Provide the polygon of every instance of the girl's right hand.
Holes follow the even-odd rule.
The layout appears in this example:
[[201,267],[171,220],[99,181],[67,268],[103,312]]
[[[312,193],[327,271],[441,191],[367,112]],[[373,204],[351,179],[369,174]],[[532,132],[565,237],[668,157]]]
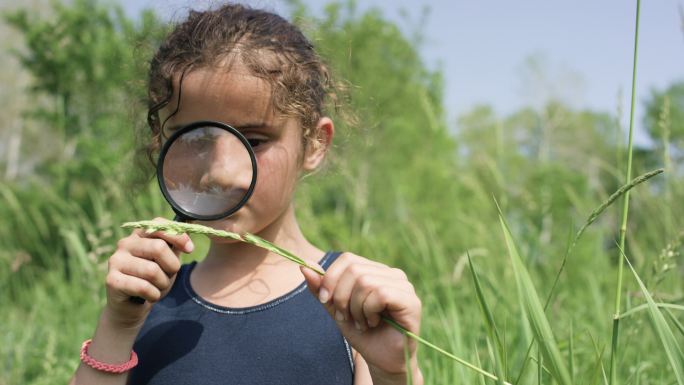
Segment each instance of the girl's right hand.
[[[152,305],[162,299],[169,291],[181,266],[179,256],[181,252],[190,253],[194,247],[188,235],[171,235],[161,232],[147,233],[141,229],[136,229],[128,236],[118,241],[116,252],[108,259],[108,273],[106,277],[107,299],[106,312],[111,321],[120,327],[129,328],[141,327],[150,310]],[[130,301],[133,296],[144,298],[146,303],[141,304]],[[156,218],[155,221],[169,221],[162,218]]]

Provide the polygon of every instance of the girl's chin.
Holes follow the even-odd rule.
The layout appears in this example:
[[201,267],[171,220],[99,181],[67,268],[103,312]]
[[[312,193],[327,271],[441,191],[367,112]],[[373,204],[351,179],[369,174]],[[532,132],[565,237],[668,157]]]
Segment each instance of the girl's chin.
[[[239,234],[247,231],[242,224],[236,221],[233,217],[229,218],[211,221],[195,221],[195,223],[215,229]],[[236,241],[229,239],[222,238],[210,237],[214,240],[221,240],[221,243],[231,243]]]
[[217,237],[213,236],[209,236],[208,238],[210,239],[212,243],[217,244],[235,244],[240,242],[240,241],[228,238]]

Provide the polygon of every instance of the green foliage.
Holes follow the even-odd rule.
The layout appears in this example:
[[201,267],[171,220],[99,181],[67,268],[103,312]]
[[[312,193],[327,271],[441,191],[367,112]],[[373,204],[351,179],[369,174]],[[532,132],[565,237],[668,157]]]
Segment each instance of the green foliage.
[[[105,185],[107,178],[123,182],[122,157],[130,156],[134,146],[132,133],[135,126],[130,117],[134,114],[140,114],[144,91],[143,85],[147,58],[164,31],[164,27],[151,12],[145,12],[137,24],[126,18],[120,6],[104,5],[94,0],[77,0],[72,4],[52,3],[50,17],[37,17],[21,9],[4,15],[7,23],[23,34],[26,48],[15,52],[25,70],[31,74],[32,82],[31,92],[36,100],[46,99],[47,103],[27,106],[27,117],[41,127],[41,135],[51,138],[55,152],[41,163],[37,174],[48,182],[58,184],[63,193],[81,200],[85,199],[90,189]],[[33,149],[29,147],[24,150],[28,157]]]
[[[352,3],[331,3],[320,20],[295,4],[293,14],[341,79],[346,79],[349,93],[340,95],[359,118],[356,126],[344,120],[344,111],[333,112],[338,134],[328,170],[305,179],[297,194],[297,214],[308,238],[322,248],[348,250],[406,270],[424,302],[421,336],[489,373],[504,373],[507,380],[520,384],[557,381],[587,384],[601,384],[607,362],[616,268],[617,209],[608,206],[574,246],[545,313],[519,294],[516,283],[523,277],[526,291],[546,299],[579,225],[624,183],[615,160],[624,150],[616,118],[600,112],[575,110],[554,101],[539,109],[526,108],[504,117],[484,105],[462,116],[455,127],[447,123],[443,109],[441,73],[425,68],[414,43],[378,11],[359,12]],[[0,317],[3,321],[0,354],[0,383],[32,384],[65,382],[77,365],[79,342],[91,336],[104,300],[105,262],[123,232],[120,223],[172,214],[155,186],[151,185],[134,192],[127,186],[135,147],[133,131],[144,125],[143,101],[146,63],[167,26],[148,11],[133,23],[117,7],[92,0],[54,3],[43,18],[20,10],[5,17],[23,35],[26,48],[16,51],[33,80],[32,99],[40,101],[26,107],[25,123],[41,126],[41,136],[55,148],[47,153],[25,139],[21,157],[39,164],[29,177],[0,184]],[[665,174],[633,189],[626,251],[656,302],[677,305],[683,296],[680,278],[684,233],[684,181],[677,177],[678,135],[677,98],[672,93],[669,119],[670,145],[635,152],[634,175],[663,166]],[[617,375],[624,383],[659,384],[676,382],[664,343],[648,325],[650,312],[636,310],[622,320]],[[493,379],[421,347],[419,356],[426,383],[493,383]],[[627,283],[624,309],[643,309],[645,294],[637,285]],[[516,240],[518,281],[507,255],[506,238]],[[506,237],[501,235],[499,217],[491,195],[495,195],[510,226]],[[529,348],[534,340],[553,336],[556,347]],[[202,258],[207,243],[196,239],[197,250],[186,260]],[[677,307],[665,321],[679,329],[681,312]],[[661,101],[655,98],[647,104],[662,122]],[[468,249],[478,275],[463,273],[468,264]],[[676,333],[666,341],[681,346],[682,335]],[[486,320],[479,307],[486,300]]]
[[[131,179],[130,170],[135,149],[134,130],[144,121],[141,107],[144,93],[145,66],[152,48],[156,45],[166,27],[149,11],[143,13],[137,23],[126,18],[120,6],[102,4],[93,0],[78,0],[72,4],[52,3],[49,17],[38,17],[21,9],[4,15],[5,21],[23,34],[26,48],[14,52],[31,76],[33,85],[29,91],[34,99],[46,101],[25,106],[26,121],[37,126],[43,141],[51,142],[51,153],[44,154],[28,140],[22,149],[22,157],[39,162],[34,174],[13,185],[3,186],[1,192],[7,203],[0,206],[5,225],[0,232],[10,245],[1,252],[9,256],[22,255],[31,260],[31,269],[49,269],[55,260],[66,259],[70,254],[63,231],[73,231],[80,235],[86,233],[82,227],[86,223],[97,223],[98,227],[106,226],[109,222],[101,222],[111,208],[124,205],[131,191],[119,187]],[[38,229],[32,232],[22,231],[15,235],[16,229]]]
[[654,142],[659,143],[666,133],[661,120],[665,97],[669,99],[669,106],[668,110],[669,118],[668,127],[671,144],[680,150],[684,149],[684,82],[679,82],[671,85],[664,90],[653,90],[649,98],[646,103],[646,114],[644,118],[647,130]]
[[[338,135],[333,164],[337,166],[343,163],[344,169],[340,176],[327,178],[323,183],[316,181],[316,186],[306,186],[301,195],[309,195],[316,213],[343,208],[352,210],[357,218],[363,215],[367,221],[376,222],[397,221],[401,223],[409,221],[416,217],[432,217],[440,228],[450,219],[439,204],[445,196],[455,191],[453,182],[456,171],[453,154],[455,142],[448,132],[442,109],[442,82],[439,73],[429,71],[422,62],[415,48],[402,34],[397,26],[387,21],[375,10],[359,15],[353,3],[332,3],[327,6],[324,18],[316,21],[301,8],[295,11],[294,19],[300,21],[318,49],[331,65],[335,73],[349,84],[349,108],[356,113],[359,124],[350,126],[338,118]],[[347,219],[342,222],[334,222],[326,231],[326,236],[333,236]],[[418,201],[423,202],[419,205],[410,204]]]
[[[639,287],[647,302],[648,307],[648,311],[653,328],[665,351],[670,365],[679,385],[684,384],[684,355],[680,346],[664,316],[663,312],[659,309],[648,290],[630,263],[629,266],[633,274],[639,285]],[[678,322],[675,317],[675,324],[678,324]],[[623,253],[622,257],[625,257]]]
[[[545,314],[545,310],[535,288],[532,280],[519,255],[514,241],[506,223],[501,215],[500,220],[509,254],[520,298],[525,310],[526,315],[534,333],[538,348],[543,354],[544,360],[547,364],[554,380],[563,385],[571,385],[570,376],[560,352],[556,339],[554,335],[549,321]],[[540,373],[542,365],[539,363]]]

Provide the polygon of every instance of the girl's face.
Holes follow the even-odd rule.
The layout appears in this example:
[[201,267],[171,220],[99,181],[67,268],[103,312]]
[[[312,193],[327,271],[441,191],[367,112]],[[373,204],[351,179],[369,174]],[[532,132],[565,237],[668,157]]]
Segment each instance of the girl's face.
[[[248,69],[236,61],[229,69],[217,68],[197,69],[185,74],[183,79],[180,106],[177,113],[166,122],[164,133],[167,138],[173,130],[195,121],[210,120],[222,122],[233,126],[243,134],[253,147],[257,162],[257,182],[252,196],[242,208],[228,218],[204,223],[214,228],[241,233],[245,232],[258,233],[285,213],[290,204],[300,172],[315,168],[322,159],[323,154],[305,153],[302,142],[302,129],[296,119],[283,117],[272,110],[271,89],[267,82],[250,74]],[[171,103],[162,112],[161,121],[174,110],[178,94],[173,94]],[[173,89],[178,91],[178,78]]]

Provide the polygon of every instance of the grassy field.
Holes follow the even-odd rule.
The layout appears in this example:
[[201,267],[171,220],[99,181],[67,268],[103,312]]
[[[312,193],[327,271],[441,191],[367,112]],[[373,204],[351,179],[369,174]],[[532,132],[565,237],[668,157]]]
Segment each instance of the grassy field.
[[[411,43],[377,12],[357,14],[348,6],[336,4],[307,30],[338,73],[352,85],[349,106],[358,113],[359,125],[339,124],[339,140],[324,171],[305,179],[297,192],[297,216],[309,240],[325,249],[348,250],[405,269],[424,303],[421,336],[476,366],[516,384],[609,384],[616,291],[622,292],[614,384],[684,384],[682,258],[684,235],[684,178],[666,134],[653,140],[663,145],[634,150],[632,178],[663,166],[665,171],[632,189],[624,250],[636,274],[625,264],[623,282],[618,284],[620,226],[623,194],[602,212],[568,252],[578,231],[604,202],[624,184],[628,152],[620,115],[575,110],[553,102],[540,110],[526,109],[502,118],[483,106],[460,118],[456,128],[446,121],[441,100],[441,74],[426,70]],[[55,123],[60,149],[69,148],[69,137],[81,137],[71,158],[49,158],[30,175],[0,183],[0,384],[64,384],[77,367],[80,342],[91,336],[104,301],[106,261],[124,230],[119,227],[124,222],[173,215],[153,182],[130,185],[133,143],[104,140],[97,130],[64,131]],[[428,348],[420,347],[420,361],[427,384],[493,384],[497,382]],[[101,112],[72,120],[130,135],[131,115]],[[141,90],[134,87],[130,94],[111,93],[119,107],[138,101]],[[207,241],[197,236],[195,252],[183,261],[201,258]],[[661,132],[671,132],[667,109],[662,107]],[[129,36],[152,36],[150,18],[147,33],[142,26]],[[28,127],[44,124],[39,115],[26,117]],[[64,112],[64,122],[74,117],[47,103],[48,112]],[[83,1],[70,8],[74,13],[91,2]],[[294,17],[307,17],[303,8],[293,10]],[[43,97],[63,100],[43,89]],[[116,147],[96,152],[105,143]],[[374,73],[393,74],[380,80]],[[550,297],[558,272],[565,266]],[[140,110],[132,118],[143,122]],[[356,56],[350,60],[351,43]],[[383,51],[382,58],[369,53]]]
[[[520,377],[519,383],[552,383],[550,374],[538,368],[538,344],[524,303],[528,295],[518,287],[492,197],[477,190],[470,193],[482,196],[478,205],[461,206],[457,200],[445,209],[451,213],[454,221],[449,228],[437,228],[431,220],[415,221],[407,218],[397,226],[377,221],[362,208],[344,207],[326,216],[317,215],[305,196],[298,202],[305,231],[316,243],[332,249],[351,250],[403,268],[409,274],[425,304],[422,336],[464,359],[494,373],[493,341],[488,342],[487,324],[481,312],[466,252],[470,253],[501,342],[502,369],[510,383]],[[20,238],[23,244],[34,245],[35,250],[3,249],[2,296],[2,382],[9,384],[65,382],[78,363],[78,343],[91,335],[104,300],[103,281],[106,260],[117,238],[124,234],[117,226],[125,221],[169,214],[154,186],[131,206],[124,193],[114,198],[96,192],[92,197],[92,214],[79,206],[47,201],[39,206],[25,206],[7,189],[2,190],[5,203],[3,241]],[[573,250],[546,315],[573,383],[604,384],[607,371],[618,252],[612,243],[616,207],[610,207],[597,224],[589,228]],[[681,271],[678,264],[683,236],[662,231],[667,212],[675,208],[652,194],[653,186],[637,186],[633,195],[635,212],[630,222],[635,236],[627,238],[631,256],[657,301],[681,302]],[[650,323],[646,309],[639,310],[622,319],[618,373],[622,383],[667,384],[675,379],[664,350]],[[564,226],[541,230],[553,232],[547,240],[531,219],[518,210],[508,216],[520,255],[540,298],[545,299],[559,267],[572,230]],[[479,383],[476,373],[430,350],[421,347],[421,361],[428,383]],[[625,309],[634,309],[646,302],[632,275],[627,273],[624,293]],[[679,342],[682,331],[677,309],[664,311]],[[574,218],[588,217],[589,209],[581,213],[568,209],[567,216]],[[599,198],[581,201],[582,207],[599,206]],[[311,180],[301,191],[316,190],[317,181]],[[469,173],[462,173],[461,185],[468,185]],[[112,200],[122,199],[114,205],[121,210],[108,211]],[[187,258],[201,257],[203,246]],[[51,255],[67,255],[66,259],[49,259]]]

